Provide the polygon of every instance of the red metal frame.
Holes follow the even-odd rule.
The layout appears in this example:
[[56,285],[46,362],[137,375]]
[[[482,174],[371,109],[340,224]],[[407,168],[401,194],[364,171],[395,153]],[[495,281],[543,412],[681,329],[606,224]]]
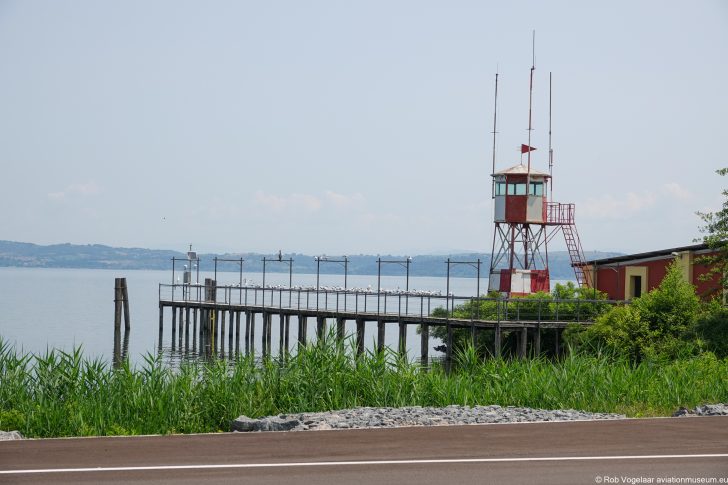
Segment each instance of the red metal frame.
[[574,221],[575,204],[571,203],[565,203],[547,202],[547,212],[546,223],[549,224],[562,225],[566,224],[573,225]]

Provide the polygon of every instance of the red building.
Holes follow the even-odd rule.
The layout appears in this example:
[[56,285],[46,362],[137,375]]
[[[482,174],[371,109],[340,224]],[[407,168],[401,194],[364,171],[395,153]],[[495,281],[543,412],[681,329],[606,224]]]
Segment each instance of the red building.
[[596,260],[586,261],[585,271],[591,272],[591,279],[598,290],[607,293],[609,299],[619,300],[636,298],[660,285],[666,273],[668,265],[674,261],[679,265],[686,280],[695,286],[698,294],[704,298],[708,298],[718,290],[720,282],[717,274],[707,281],[703,281],[700,277],[708,272],[709,268],[699,262],[700,257],[710,255],[713,251],[704,244],[694,245]]

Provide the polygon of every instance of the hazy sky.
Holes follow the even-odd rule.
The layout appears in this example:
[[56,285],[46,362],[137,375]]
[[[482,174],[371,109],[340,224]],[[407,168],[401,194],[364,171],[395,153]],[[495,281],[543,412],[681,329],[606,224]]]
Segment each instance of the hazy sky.
[[[372,1],[16,1],[0,0],[0,165],[2,172],[0,239],[46,244],[68,242],[185,250],[189,242],[202,251],[275,251],[338,254],[373,253],[415,254],[434,251],[471,250],[490,252],[493,232],[490,191],[494,74],[499,73],[497,168],[502,169],[520,162],[519,145],[526,142],[532,29],[536,30],[533,152],[535,169],[548,170],[548,73],[553,71],[554,200],[576,203],[577,226],[585,249],[635,252],[690,244],[699,235],[696,211],[718,209],[726,181],[713,172],[728,165],[728,1],[700,1]],[[549,248],[563,249],[561,236]]]

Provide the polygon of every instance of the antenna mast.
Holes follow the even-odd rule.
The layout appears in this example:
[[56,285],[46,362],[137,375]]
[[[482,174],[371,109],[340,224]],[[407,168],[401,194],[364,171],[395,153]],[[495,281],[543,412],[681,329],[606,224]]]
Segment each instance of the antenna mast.
[[552,175],[553,163],[552,135],[552,95],[552,74],[550,71],[549,76],[549,133],[548,131],[549,139],[549,170],[551,190],[550,196],[553,203],[553,179]]
[[[491,175],[495,174],[496,156],[496,136],[497,132],[496,128],[497,116],[497,105],[498,83],[498,72],[496,72],[495,77],[495,85],[494,106],[493,129],[493,135],[492,158],[492,170]],[[496,197],[495,196],[495,179],[496,178],[492,177],[492,198]]]
[[532,66],[530,72],[529,97],[529,109],[528,132],[528,150],[527,155],[528,167],[527,178],[526,195],[530,194],[530,181],[531,159],[531,142],[532,120],[532,103],[533,81],[533,76],[535,68],[535,30],[533,31],[532,50]]

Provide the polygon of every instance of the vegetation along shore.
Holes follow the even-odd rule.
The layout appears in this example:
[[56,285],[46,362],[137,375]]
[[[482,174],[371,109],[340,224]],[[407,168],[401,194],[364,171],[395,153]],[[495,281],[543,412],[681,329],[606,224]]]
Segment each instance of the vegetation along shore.
[[[487,345],[470,342],[467,329],[456,339],[452,366],[436,362],[426,368],[387,349],[357,355],[351,340],[345,346],[337,342],[333,335],[294,354],[260,362],[249,356],[236,359],[187,362],[176,369],[151,354],[142,365],[134,366],[125,361],[116,369],[100,359],[85,359],[80,348],[73,352],[51,351],[39,356],[20,352],[0,340],[0,430],[18,430],[27,437],[187,433],[229,431],[231,421],[241,415],[256,417],[370,407],[516,406],[543,409],[574,409],[598,413],[617,413],[631,417],[672,415],[677,408],[728,402],[728,348],[726,344],[728,311],[716,302],[702,303],[674,267],[658,288],[630,304],[614,307],[604,306],[593,327],[568,329],[565,336],[570,350],[565,356],[549,356],[529,359],[491,358]],[[568,286],[558,286],[554,293],[574,292],[572,296],[593,298],[593,294]],[[542,301],[554,295],[541,295]],[[465,307],[454,310],[471,312]]]

